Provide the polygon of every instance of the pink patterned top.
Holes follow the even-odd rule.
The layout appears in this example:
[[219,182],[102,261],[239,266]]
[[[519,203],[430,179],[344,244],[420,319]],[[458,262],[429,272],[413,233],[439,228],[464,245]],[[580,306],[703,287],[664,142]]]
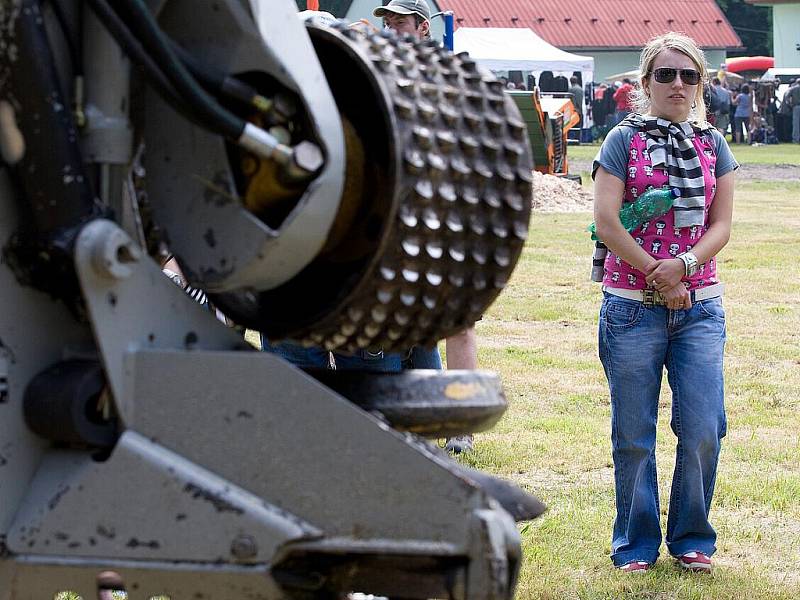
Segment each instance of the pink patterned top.
[[[704,226],[674,228],[674,211],[672,210],[650,222],[645,223],[630,234],[652,256],[659,259],[666,259],[690,250],[707,230],[708,213],[716,191],[715,165],[717,159],[711,137],[707,133],[694,136],[693,141],[704,174],[706,198]],[[645,132],[635,132],[631,138],[624,202],[632,202],[647,189],[661,187],[667,183],[667,174],[663,167],[653,168],[646,147]],[[647,287],[644,274],[609,251],[605,261],[603,285],[611,288],[642,289]],[[695,275],[690,278],[684,278],[684,282],[690,290],[717,283],[716,262],[713,257],[706,263],[702,263]]]

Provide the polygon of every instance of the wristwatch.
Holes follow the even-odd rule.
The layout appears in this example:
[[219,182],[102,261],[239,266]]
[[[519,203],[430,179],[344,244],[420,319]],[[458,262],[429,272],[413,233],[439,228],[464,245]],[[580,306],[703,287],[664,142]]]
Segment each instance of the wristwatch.
[[684,264],[685,268],[685,275],[689,277],[693,276],[698,270],[698,260],[695,254],[691,252],[687,252],[680,254],[675,257],[682,260]]

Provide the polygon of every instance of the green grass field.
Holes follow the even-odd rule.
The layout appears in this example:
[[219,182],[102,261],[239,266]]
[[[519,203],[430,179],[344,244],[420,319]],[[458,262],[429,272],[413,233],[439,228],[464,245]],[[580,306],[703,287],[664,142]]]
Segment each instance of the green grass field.
[[[655,569],[643,575],[625,575],[614,570],[609,559],[614,500],[609,435],[609,395],[596,350],[597,315],[600,299],[599,285],[589,282],[591,244],[585,230],[591,214],[533,214],[529,240],[508,288],[478,324],[480,366],[501,373],[510,409],[493,431],[476,435],[476,450],[462,461],[510,479],[544,499],[550,510],[536,522],[521,525],[525,556],[517,599],[744,600],[794,600],[800,593],[800,291],[797,275],[800,244],[800,182],[749,182],[737,185],[732,241],[719,257],[720,275],[727,285],[725,300],[728,328],[726,379],[729,432],[724,442],[711,519],[719,534],[716,569],[712,577],[682,573],[663,554]],[[676,441],[669,427],[669,389],[665,386],[660,406],[658,449],[659,483],[664,508],[668,497]],[[800,162],[800,147],[783,147],[784,162]],[[742,163],[753,162],[747,153],[760,148],[744,148],[736,154]],[[580,146],[589,158],[597,149]],[[60,600],[75,598],[63,593]]]
[[[609,434],[609,394],[595,348],[600,288],[589,281],[591,245],[585,230],[591,214],[534,214],[528,243],[510,284],[478,326],[480,366],[500,372],[511,408],[495,430],[478,435],[476,451],[466,459],[471,465],[510,478],[541,497],[551,508],[542,519],[522,527],[525,557],[518,597],[554,599],[793,599],[800,594],[800,285],[796,277],[800,245],[800,182],[747,182],[737,185],[733,238],[719,258],[721,279],[728,285],[724,301],[727,313],[726,396],[730,432],[724,442],[711,519],[719,534],[715,573],[711,577],[682,573],[663,553],[655,569],[643,575],[627,575],[613,571],[609,558],[614,503]],[[658,463],[664,525],[676,441],[669,427],[670,393],[665,383],[660,408]],[[800,161],[800,148],[782,148],[786,161]],[[741,162],[751,162],[744,152],[737,154]]]
[[[751,146],[745,145],[731,145],[738,161],[743,164],[775,164],[800,165],[800,144],[782,143],[784,144]],[[570,145],[567,152],[568,157],[580,160],[592,160],[599,149],[600,143],[591,144]]]

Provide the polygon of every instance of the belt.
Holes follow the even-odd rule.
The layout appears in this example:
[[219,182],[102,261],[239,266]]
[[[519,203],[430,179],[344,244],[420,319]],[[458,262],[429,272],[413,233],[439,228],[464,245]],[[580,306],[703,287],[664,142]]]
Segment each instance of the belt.
[[[603,286],[603,291],[615,296],[642,302],[647,306],[660,305],[665,305],[666,301],[659,291],[650,288],[643,290],[637,290],[618,288],[614,288]],[[724,283],[718,283],[696,289],[691,291],[690,295],[692,303],[722,296],[724,289]]]

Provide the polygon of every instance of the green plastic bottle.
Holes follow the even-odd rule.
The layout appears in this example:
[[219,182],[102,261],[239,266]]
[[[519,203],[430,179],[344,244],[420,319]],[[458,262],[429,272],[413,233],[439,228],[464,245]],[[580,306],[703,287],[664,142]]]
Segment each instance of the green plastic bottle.
[[[630,233],[645,222],[668,212],[673,205],[674,199],[680,197],[680,189],[665,186],[661,188],[654,188],[645,192],[633,202],[624,204],[620,210],[620,220],[623,226]],[[605,259],[607,255],[607,247],[599,239],[596,234],[596,226],[593,221],[588,228],[591,233],[591,239],[596,242],[592,259],[592,269],[590,275],[591,280],[597,282],[603,282],[603,271]]]
[[[674,200],[681,195],[679,188],[671,188],[665,186],[661,188],[654,188],[645,192],[634,201],[623,205],[620,211],[620,220],[623,226],[630,233],[647,221],[664,214],[672,208]],[[588,229],[591,233],[592,240],[598,240],[596,233],[596,226],[593,221]]]

